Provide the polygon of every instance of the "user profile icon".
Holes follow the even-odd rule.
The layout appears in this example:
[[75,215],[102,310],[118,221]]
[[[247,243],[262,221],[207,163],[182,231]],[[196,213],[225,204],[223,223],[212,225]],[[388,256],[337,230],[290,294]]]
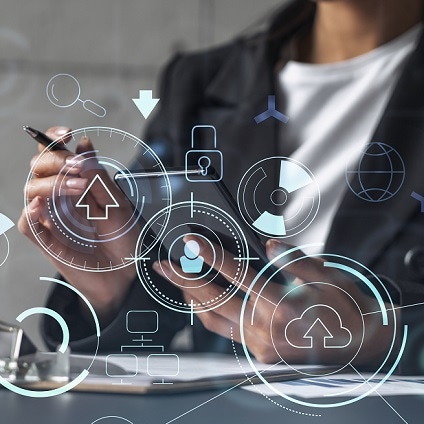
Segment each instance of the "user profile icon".
[[[212,204],[193,200],[184,202],[175,203],[159,212],[147,222],[138,239],[136,248],[137,272],[140,282],[148,294],[162,306],[175,311],[191,315],[206,312],[219,307],[233,297],[238,291],[246,276],[249,265],[249,249],[243,231],[231,215]],[[163,225],[163,214],[169,216],[165,231],[161,236],[156,252],[148,257],[143,256],[146,250],[143,246],[151,239],[151,229]],[[193,298],[181,299],[179,292],[175,290],[175,286],[193,290]],[[158,285],[155,262],[162,271],[163,279],[173,283]],[[201,301],[197,301],[195,293],[198,289],[208,296]],[[235,264],[226,271],[225,276],[221,273],[225,261]],[[209,284],[217,287],[218,291],[205,289]]]
[[[187,282],[191,281],[195,282],[204,279],[213,272],[217,257],[214,245],[209,238],[202,234],[193,232],[178,235],[171,244],[168,253],[168,262],[174,273]],[[194,237],[202,240],[202,245],[208,257],[214,258],[211,264],[206,263],[204,257],[200,254],[201,247],[199,242],[194,239]]]
[[184,250],[184,255],[180,257],[180,262],[182,270],[185,273],[193,274],[197,274],[201,273],[204,263],[204,258],[200,254],[200,247],[198,242],[194,240],[190,240],[185,243]]

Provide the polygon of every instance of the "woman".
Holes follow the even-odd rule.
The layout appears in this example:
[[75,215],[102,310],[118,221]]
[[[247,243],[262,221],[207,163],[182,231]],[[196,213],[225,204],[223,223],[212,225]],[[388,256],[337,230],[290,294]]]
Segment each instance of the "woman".
[[[225,158],[224,181],[234,195],[242,175],[250,166],[262,159],[278,155],[289,156],[304,163],[316,176],[321,187],[322,211],[316,221],[300,236],[287,240],[292,244],[302,244],[306,241],[325,241],[324,251],[347,256],[364,264],[384,277],[387,290],[392,293],[398,305],[415,304],[424,301],[423,272],[419,254],[423,248],[423,219],[418,207],[410,197],[412,191],[424,193],[419,172],[424,146],[420,139],[424,132],[420,111],[424,106],[424,86],[420,71],[424,69],[424,45],[420,35],[424,4],[419,0],[335,0],[313,2],[296,0],[283,7],[265,33],[238,39],[222,47],[203,53],[177,56],[166,69],[163,78],[160,109],[143,139],[154,148],[160,145],[165,165],[183,161],[192,126],[201,123],[215,125]],[[313,348],[312,361],[323,363],[346,363],[360,343],[361,319],[350,301],[332,286],[313,287],[306,282],[326,282],[345,289],[365,313],[365,337],[355,363],[371,364],[380,360],[393,341],[393,332],[401,334],[393,316],[383,330],[375,331],[379,317],[373,314],[376,305],[343,274],[324,268],[321,260],[313,257],[291,265],[285,270],[295,277],[294,285],[303,287],[302,295],[277,310],[273,325],[281,335],[286,326],[311,305],[325,304],[341,313],[343,320],[350,323],[352,342],[349,347],[338,351],[321,346]],[[173,337],[186,323],[183,316],[167,310],[146,297],[132,269],[92,275],[54,263],[64,278],[84,293],[94,307],[102,322],[102,350],[117,350],[125,338],[123,324],[127,310],[155,308],[160,313],[162,342],[167,345]],[[360,199],[346,187],[344,173],[346,159],[359,160],[359,152],[370,142],[382,142],[397,149],[405,163],[407,177],[400,192],[387,202],[373,203]],[[259,360],[273,362],[283,353],[286,360],[299,363],[311,361],[311,352],[297,348],[283,336],[274,347],[269,328],[275,305],[281,298],[281,286],[273,284],[267,286],[257,305],[260,323],[253,331],[245,329],[247,347]],[[230,344],[214,334],[228,338],[231,328],[239,328],[241,298],[234,297],[222,307],[197,316],[193,332],[193,350],[228,350]],[[72,323],[73,350],[91,350],[96,337],[85,319],[84,307],[66,292],[56,288],[49,299],[49,307],[57,310]],[[29,213],[33,222],[41,219],[50,188],[49,181],[56,176],[70,153],[56,153],[51,162],[37,167],[39,177],[31,183]],[[410,324],[412,330],[403,362],[405,372],[419,372],[417,355],[420,327],[415,318],[422,308],[416,307],[396,310],[396,321]],[[277,95],[277,106],[291,118],[287,125],[271,119],[257,125],[253,118],[264,110],[268,95]],[[69,195],[83,194],[87,180],[76,174],[69,186]],[[54,346],[59,338],[58,329],[47,320],[44,329],[47,344]],[[204,293],[195,292],[178,281],[181,297],[201,302]],[[276,240],[267,241],[268,257],[273,258],[287,247]],[[161,283],[166,285],[172,271],[156,264],[154,269],[165,278]],[[23,213],[19,227],[24,234],[33,237]],[[53,128],[48,132],[54,139],[67,132],[66,128]],[[296,337],[299,343],[312,323],[311,319]],[[82,140],[79,152],[91,149],[90,140]],[[248,275],[246,286],[257,274],[251,270]],[[233,265],[226,260],[223,274]],[[240,342],[240,331],[233,331],[236,340]],[[209,294],[218,288],[208,284]],[[44,231],[52,231],[46,221]],[[207,254],[199,252],[208,261]]]

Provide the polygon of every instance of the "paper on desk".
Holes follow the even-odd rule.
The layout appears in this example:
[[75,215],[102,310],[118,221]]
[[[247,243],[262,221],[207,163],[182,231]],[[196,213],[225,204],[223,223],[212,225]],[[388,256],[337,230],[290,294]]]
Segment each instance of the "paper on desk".
[[[247,383],[245,389],[269,396],[282,396],[278,393],[303,398],[348,397],[357,397],[366,393],[373,396],[414,395],[424,395],[424,377],[392,376],[381,384],[385,374],[374,376],[364,373],[355,373],[331,374],[320,377],[297,379],[300,377],[287,365],[267,365],[254,361],[255,367],[268,379],[277,377],[278,381],[267,384],[250,384],[248,377],[256,376],[246,358],[237,358],[231,355],[215,354],[185,354],[169,354],[156,355],[161,357],[160,370],[156,369],[154,375],[149,374],[148,363],[149,355],[137,356],[125,354],[116,354],[109,356],[98,356],[92,365],[92,357],[83,355],[71,355],[71,371],[73,379],[83,369],[89,367],[89,376],[83,381],[88,391],[90,385],[96,390],[100,391],[119,386],[127,386],[135,389],[126,392],[143,393],[135,388],[146,388],[145,392],[151,392],[151,388],[159,384],[179,383],[185,385],[185,391],[190,389],[191,384],[196,387],[195,381],[213,379],[225,380],[233,385],[243,382]],[[316,366],[295,366],[301,372],[318,374],[328,372],[328,367]],[[202,389],[207,388],[207,384],[203,384]],[[288,380],[282,381],[288,376]]]
[[[89,375],[74,389],[82,391],[110,392],[134,394],[175,393],[235,387],[245,384],[250,384],[251,379],[258,379],[246,359],[237,359],[234,355],[212,354],[190,354],[186,353],[177,355],[164,353],[138,356],[130,354],[119,353],[108,356],[99,356],[90,368]],[[256,367],[270,379],[278,380],[299,378],[300,373],[285,365],[267,365],[256,362]],[[327,372],[328,367],[317,367],[305,366],[300,368],[305,372]],[[73,356],[74,360],[79,359],[87,365],[87,356]],[[157,361],[155,367],[151,367],[149,362],[152,358]],[[75,373],[79,371],[74,368]]]
[[[243,377],[247,373],[253,376],[253,371],[247,360],[243,358],[236,359],[234,355],[216,354],[197,354],[186,353],[178,355],[179,359],[179,372],[175,376],[175,362],[173,358],[169,356],[169,362],[165,359],[162,363],[163,376],[173,376],[173,380],[184,381],[190,381],[199,379],[210,378],[233,375]],[[138,376],[148,380],[147,367],[147,359],[148,355],[138,356],[138,361],[128,357],[114,355],[107,359],[108,362],[121,367],[130,373],[136,373],[135,364],[138,364]],[[264,371],[270,373],[277,373],[287,371],[292,371],[292,369],[286,365],[274,365],[272,366],[254,361],[255,365],[260,372]],[[327,368],[320,366],[299,366],[298,369],[318,370]],[[107,356],[100,356],[99,359],[106,361]]]
[[[359,378],[358,374],[347,374],[339,374],[323,377],[310,378],[291,381],[269,383],[274,390],[264,384],[244,386],[243,388],[250,391],[258,392],[270,397],[279,396],[278,392],[291,396],[306,398],[345,397],[356,397],[366,393],[370,396],[424,395],[424,377],[415,377],[393,376],[388,379],[379,387],[376,386],[384,379],[384,374],[375,377],[371,379],[372,375],[364,373]],[[365,378],[369,382],[364,382]]]
[[[257,377],[247,360],[230,355],[216,354],[153,354],[159,361],[160,367],[156,366],[154,372],[148,366],[149,355],[137,356],[126,354],[115,354],[108,356],[98,356],[92,364],[92,356],[72,355],[70,363],[71,369],[71,378],[78,376],[83,369],[89,369],[89,374],[75,390],[89,391],[133,393],[166,393],[236,386],[246,383],[245,389],[273,397],[285,395],[303,398],[348,397],[354,398],[365,394],[373,396],[414,395],[424,395],[424,377],[392,376],[383,382],[384,374],[375,376],[364,373],[325,374],[335,371],[323,366],[295,366],[300,373],[285,365],[268,365],[255,362],[255,366],[268,381],[272,380],[269,385],[252,383],[252,377]],[[38,389],[47,390],[58,384],[51,381],[52,387],[47,387],[50,381],[43,381]],[[311,378],[302,378],[301,372],[308,374],[322,374],[323,376]],[[44,359],[49,359],[54,353],[46,353]]]

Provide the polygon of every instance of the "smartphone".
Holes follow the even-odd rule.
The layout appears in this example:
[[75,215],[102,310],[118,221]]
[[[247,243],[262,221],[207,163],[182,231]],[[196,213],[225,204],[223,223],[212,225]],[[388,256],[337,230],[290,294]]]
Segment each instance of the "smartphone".
[[[172,204],[191,200],[213,205],[229,214],[237,224],[244,235],[249,251],[249,265],[258,271],[269,264],[264,243],[242,217],[236,202],[222,180],[218,179],[213,168],[209,166],[206,175],[203,169],[193,167],[188,169],[177,167],[179,168],[168,168],[167,173],[169,180],[172,196]],[[153,194],[163,192],[163,172],[155,170],[134,170],[129,173],[121,172],[117,173],[114,178],[115,182],[132,204],[137,207],[133,198],[134,188],[130,185],[136,182],[138,192],[146,195],[141,216],[144,225],[163,200]],[[225,250],[235,253],[229,235],[222,233],[222,227],[218,228],[214,220],[206,217],[197,225],[190,225],[187,231],[194,231],[212,239],[218,237]],[[281,283],[285,283],[287,279],[279,272],[272,280]],[[158,237],[161,226],[151,226],[152,237]],[[276,268],[271,266],[264,275],[271,275],[275,272]],[[192,182],[197,176],[201,177],[202,182]],[[178,253],[171,259],[178,260]],[[167,225],[172,226],[172,217]],[[167,249],[171,249],[171,243],[168,243]],[[179,211],[172,211],[171,215],[177,213]]]

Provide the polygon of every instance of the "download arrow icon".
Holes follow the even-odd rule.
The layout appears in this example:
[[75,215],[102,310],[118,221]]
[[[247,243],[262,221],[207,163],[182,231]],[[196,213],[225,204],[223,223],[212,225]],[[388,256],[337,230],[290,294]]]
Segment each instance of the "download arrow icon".
[[139,93],[139,98],[134,98],[132,99],[138,108],[145,119],[147,119],[159,101],[159,99],[154,99],[153,97],[152,90],[140,90]]

